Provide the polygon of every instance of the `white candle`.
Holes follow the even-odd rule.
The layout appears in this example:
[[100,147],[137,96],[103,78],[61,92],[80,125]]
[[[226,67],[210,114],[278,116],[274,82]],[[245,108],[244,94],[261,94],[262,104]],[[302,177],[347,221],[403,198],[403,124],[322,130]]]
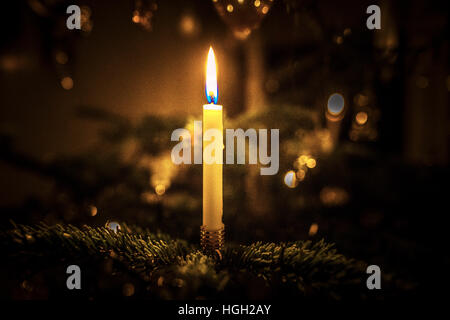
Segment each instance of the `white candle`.
[[[206,84],[205,89],[207,98],[209,103],[203,106],[203,227],[208,231],[216,231],[223,228],[222,215],[223,217],[223,119],[222,106],[216,104],[218,99],[217,72],[214,53],[211,47],[209,50],[206,68]],[[210,155],[215,155],[212,159]],[[214,152],[208,152],[214,149]]]

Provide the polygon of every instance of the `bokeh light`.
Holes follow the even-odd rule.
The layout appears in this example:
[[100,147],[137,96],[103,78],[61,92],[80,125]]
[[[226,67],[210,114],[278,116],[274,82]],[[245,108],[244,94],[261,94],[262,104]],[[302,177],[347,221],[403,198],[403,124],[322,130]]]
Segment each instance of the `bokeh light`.
[[109,221],[106,223],[106,227],[111,230],[115,232],[116,233],[121,229],[120,224],[117,222],[113,221]]
[[302,169],[299,169],[296,174],[296,178],[300,181],[303,181],[305,177],[306,173],[306,171]]
[[290,188],[295,188],[297,184],[296,174],[294,171],[290,170],[285,175],[284,179],[284,183]]
[[55,54],[55,59],[58,64],[62,64],[63,65],[67,63],[68,61],[68,54],[63,51],[57,51]]
[[343,189],[339,187],[335,187],[327,186],[322,189],[320,193],[320,198],[322,203],[326,206],[339,206],[343,205],[348,202],[349,198],[349,195],[346,190]]
[[181,33],[187,36],[192,36],[196,34],[198,30],[198,28],[196,20],[191,14],[186,14],[181,17],[179,25],[179,29]]
[[368,119],[368,114],[366,112],[362,111],[360,112],[358,112],[355,117],[355,120],[357,124],[362,125],[366,124]]
[[307,160],[306,165],[308,168],[312,168],[316,167],[316,160],[312,158],[311,158]]
[[328,111],[331,114],[336,116],[342,113],[343,112],[345,103],[344,98],[341,94],[337,93],[333,93],[335,94],[330,95],[327,105]]
[[71,90],[73,87],[74,83],[72,78],[67,76],[61,79],[61,86],[66,90]]
[[314,224],[311,224],[308,234],[310,235],[308,236],[313,236],[317,234],[318,230],[319,227],[317,223],[312,223]]
[[98,210],[96,206],[92,205],[90,206],[89,207],[89,212],[91,216],[96,216],[98,212]]

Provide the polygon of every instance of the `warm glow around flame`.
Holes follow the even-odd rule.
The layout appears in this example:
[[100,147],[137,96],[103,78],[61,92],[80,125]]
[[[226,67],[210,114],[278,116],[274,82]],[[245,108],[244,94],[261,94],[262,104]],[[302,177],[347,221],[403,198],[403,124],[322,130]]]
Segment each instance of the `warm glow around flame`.
[[208,103],[212,103],[216,104],[218,100],[218,96],[217,73],[217,69],[216,65],[214,52],[211,46],[210,47],[207,60],[206,67],[206,82],[205,91]]

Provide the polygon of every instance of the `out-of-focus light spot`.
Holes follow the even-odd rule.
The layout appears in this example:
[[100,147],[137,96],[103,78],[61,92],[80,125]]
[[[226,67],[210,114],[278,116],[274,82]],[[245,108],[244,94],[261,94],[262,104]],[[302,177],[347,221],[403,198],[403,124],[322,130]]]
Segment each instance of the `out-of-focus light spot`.
[[301,169],[299,170],[298,170],[296,174],[296,178],[300,181],[303,181],[305,177],[306,173],[305,170]]
[[366,112],[360,111],[362,112],[358,112],[355,117],[355,121],[360,125],[365,125],[363,124],[367,123],[368,118],[368,114]]
[[63,51],[57,51],[55,55],[55,59],[57,63],[64,65],[65,64],[68,62],[68,55]]
[[254,6],[257,7],[259,7],[261,3],[260,0],[255,0],[254,2]]
[[117,222],[113,221],[109,221],[106,223],[106,227],[111,230],[115,232],[116,233],[121,229],[120,224]]
[[349,196],[347,192],[343,189],[338,187],[325,187],[321,190],[320,194],[320,198],[322,203],[326,206],[335,206],[344,205],[348,200]]
[[132,14],[132,21],[137,24],[142,28],[147,31],[152,31],[152,17],[153,19],[155,13],[158,9],[158,6],[156,2],[153,2],[144,4],[143,1],[136,1],[135,8],[135,9]]
[[135,288],[133,284],[131,283],[125,283],[123,287],[123,295],[128,297],[134,295],[135,292]]
[[72,89],[74,84],[72,78],[67,76],[67,77],[62,78],[61,81],[61,85],[65,90],[69,90]]
[[291,170],[286,173],[284,179],[284,183],[290,188],[295,188],[297,184],[296,174],[295,172]]
[[229,4],[227,6],[227,11],[231,13],[231,11],[232,13],[234,9],[233,5]]
[[318,224],[316,223],[312,223],[314,224],[311,224],[309,231],[309,236],[313,236],[317,234],[318,230]]
[[162,287],[164,283],[164,278],[165,277],[161,276],[157,279],[157,283],[158,287]]
[[132,20],[134,23],[138,23],[140,22],[140,18],[139,13],[138,11],[134,11],[132,18]]
[[243,4],[244,2],[244,0],[238,0],[239,5],[240,4]]
[[217,2],[219,0],[212,0],[212,2]]
[[241,40],[245,40],[250,34],[251,33],[251,29],[249,28],[245,28],[243,29],[236,30],[235,29],[234,34],[237,38]]
[[358,105],[359,106],[366,106],[369,102],[369,97],[363,94],[357,94],[354,98],[354,103]]
[[316,165],[316,160],[312,158],[311,158],[307,160],[306,165],[309,168],[314,168]]
[[351,29],[349,28],[344,29],[344,33],[343,31],[344,36],[347,36],[351,34]]
[[155,158],[148,159],[143,163],[148,164],[152,173],[150,180],[150,184],[158,195],[162,195],[169,189],[171,184],[171,180],[176,174],[178,170],[178,166],[177,166],[172,162],[170,153],[165,153]]
[[196,29],[196,23],[194,18],[190,15],[185,15],[181,18],[179,27],[181,32],[186,35],[192,35],[195,33]]
[[89,211],[91,216],[96,216],[98,212],[98,210],[96,206],[91,205],[90,207],[89,205]]
[[417,87],[421,88],[422,89],[426,88],[427,87],[428,87],[429,82],[427,78],[423,76],[419,76],[418,78],[417,76],[416,83]]
[[331,115],[337,116],[337,115],[341,114],[344,109],[344,98],[341,94],[337,93],[333,93],[335,94],[330,95],[327,105],[328,111]]
[[305,165],[309,158],[308,156],[304,155],[303,155],[299,157],[298,160],[300,164],[301,165]]
[[8,72],[13,72],[19,69],[21,69],[20,68],[22,64],[19,58],[15,55],[12,55],[8,54],[3,56],[0,59],[0,68],[5,71]]
[[265,6],[262,8],[262,13],[265,14],[267,14],[269,10],[269,7]]
[[160,196],[164,194],[166,190],[165,186],[163,184],[159,184],[155,186],[155,190],[156,194]]
[[342,36],[338,36],[335,38],[335,42],[339,45],[343,43],[343,37]]

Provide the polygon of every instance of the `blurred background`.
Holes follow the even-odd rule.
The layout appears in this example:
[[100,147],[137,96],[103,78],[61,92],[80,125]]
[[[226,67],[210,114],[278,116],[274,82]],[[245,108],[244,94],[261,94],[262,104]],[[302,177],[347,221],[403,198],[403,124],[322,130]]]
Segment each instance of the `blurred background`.
[[[118,226],[123,222],[161,231],[197,243],[201,221],[201,165],[174,166],[170,158],[172,130],[182,127],[193,130],[193,120],[200,120],[204,97],[204,68],[209,45],[213,46],[218,64],[219,103],[225,107],[225,128],[280,128],[280,172],[274,176],[260,176],[258,165],[224,165],[224,218],[229,242],[281,241],[325,238],[346,255],[380,266],[399,290],[415,294],[442,284],[442,271],[449,263],[446,237],[449,143],[448,9],[443,1],[377,1],[249,0],[161,1],[157,0],[99,1],[30,0],[4,2],[0,17],[0,228],[11,228],[10,220],[28,224],[39,222]],[[81,31],[66,29],[66,7],[72,3],[82,7]],[[381,30],[368,30],[366,8],[373,3],[381,7]]]

